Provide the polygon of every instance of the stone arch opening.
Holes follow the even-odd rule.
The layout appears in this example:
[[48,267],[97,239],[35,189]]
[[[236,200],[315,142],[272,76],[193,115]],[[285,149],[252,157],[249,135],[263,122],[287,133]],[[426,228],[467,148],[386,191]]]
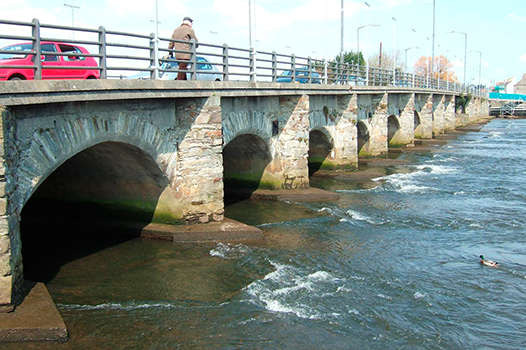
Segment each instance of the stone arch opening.
[[330,155],[333,148],[333,144],[330,139],[323,131],[319,130],[312,130],[309,134],[309,143],[308,162],[309,176],[312,176],[315,172],[319,170],[324,166],[330,167],[330,164],[327,164],[327,159]]
[[396,138],[398,135],[400,129],[400,125],[399,121],[397,117],[393,115],[389,115],[387,125],[388,131],[388,146],[392,146],[396,145]]
[[357,148],[358,154],[359,156],[364,155],[369,147],[370,138],[370,134],[368,129],[364,122],[360,121],[357,124],[357,141],[358,143]]
[[223,175],[225,199],[226,204],[242,199],[250,198],[253,192],[259,188],[272,188],[272,182],[264,178],[267,167],[271,163],[272,157],[268,145],[261,137],[251,134],[243,134],[236,137],[223,148],[223,163],[224,171]]
[[141,234],[143,228],[150,223],[176,224],[181,222],[182,214],[178,209],[177,200],[169,185],[169,181],[151,156],[135,146],[118,142],[104,142],[88,148],[71,157],[46,178],[35,191],[24,206],[21,213],[21,227],[22,253],[25,279],[47,282],[51,280],[62,266],[68,262],[131,239]]

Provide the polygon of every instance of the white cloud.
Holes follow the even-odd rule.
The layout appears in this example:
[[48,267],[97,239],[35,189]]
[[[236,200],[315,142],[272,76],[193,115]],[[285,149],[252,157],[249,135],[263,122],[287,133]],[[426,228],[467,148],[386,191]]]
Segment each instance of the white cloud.
[[513,13],[509,15],[510,18],[517,21],[526,22],[526,17],[522,16],[519,16]]
[[521,56],[520,55],[519,60],[520,60],[524,62],[526,62],[526,54],[525,54]]
[[155,9],[154,2],[146,2],[142,0],[106,0],[106,3],[110,9],[111,13],[115,14],[116,16],[123,17],[129,14],[134,14],[150,12],[154,14]]
[[455,59],[451,61],[450,60],[451,65],[455,68],[459,68],[464,67],[464,62],[459,59]]

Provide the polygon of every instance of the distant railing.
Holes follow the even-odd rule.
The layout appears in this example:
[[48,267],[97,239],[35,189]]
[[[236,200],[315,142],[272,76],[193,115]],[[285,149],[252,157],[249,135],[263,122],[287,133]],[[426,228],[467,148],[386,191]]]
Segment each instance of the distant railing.
[[[143,72],[146,79],[160,79],[165,72],[186,72],[191,80],[197,79],[197,74],[219,76],[221,81],[256,81],[306,83],[376,86],[392,86],[452,91],[483,96],[487,96],[487,90],[399,71],[387,70],[331,61],[263,51],[203,43],[185,42],[190,44],[190,50],[184,51],[167,48],[170,41],[181,42],[170,38],[156,38],[154,34],[145,35],[106,30],[103,26],[96,29],[44,24],[35,19],[31,22],[20,22],[0,19],[0,47],[24,41],[32,44],[31,51],[0,50],[0,54],[21,54],[35,57],[50,56],[67,56],[71,53],[42,51],[41,42],[48,41],[84,45],[90,54],[76,53],[78,57],[93,57],[97,62],[97,66],[88,68],[100,71],[100,79],[128,78],[127,72]],[[42,65],[42,59],[32,59],[33,65],[28,66],[12,65],[0,65],[2,69],[14,68],[21,69],[32,69],[36,80],[42,79],[42,69],[87,69],[86,65],[71,66],[66,67]],[[177,63],[182,61],[174,58],[167,58],[178,53],[190,54],[188,69],[184,70],[163,66],[164,62]],[[201,70],[196,62],[196,56],[206,57],[214,70]],[[10,33],[26,31],[30,29],[31,35],[15,35]],[[74,34],[81,35],[83,39],[74,39]],[[69,33],[73,34],[71,38],[64,37]]]

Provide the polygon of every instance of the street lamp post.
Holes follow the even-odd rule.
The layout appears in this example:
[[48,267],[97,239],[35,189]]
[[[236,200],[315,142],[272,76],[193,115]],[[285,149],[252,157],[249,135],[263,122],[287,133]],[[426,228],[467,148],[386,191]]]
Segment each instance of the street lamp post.
[[429,87],[429,72],[430,68],[429,55],[429,41],[430,41],[429,37],[426,37],[427,41],[426,46],[426,58],[427,62],[426,67],[426,85],[428,89]]
[[445,33],[447,34],[454,33],[461,34],[465,36],[465,47],[464,64],[464,92],[467,92],[466,79],[467,60],[467,33],[456,31],[449,31]]
[[344,62],[344,0],[341,0],[341,42],[340,59],[340,63],[343,64]]
[[470,50],[467,52],[474,52],[479,54],[479,74],[478,89],[480,95],[481,79],[481,68],[482,52],[480,51],[474,50]]
[[407,72],[407,52],[412,49],[419,49],[419,47],[415,46],[407,48],[405,50],[405,64],[404,64],[406,72]]
[[[69,7],[71,8],[72,18],[72,27],[74,27],[74,10],[76,9],[80,9],[80,7],[78,6],[76,6],[68,4],[64,4],[65,7]],[[72,30],[72,38],[74,38],[74,33]]]
[[372,26],[376,27],[381,25],[377,24],[368,24],[357,28],[357,53],[359,56],[360,52],[359,37],[359,33],[360,29],[361,29]]
[[[360,55],[359,42],[359,33],[360,29],[372,26],[381,26],[378,24],[368,24],[357,28],[357,47],[358,63],[360,63],[359,59]],[[366,83],[368,86],[369,78],[369,67],[368,60],[366,60]]]
[[392,17],[393,21],[393,85],[396,85],[396,18]]
[[[412,49],[419,49],[419,47],[415,46],[408,48],[405,49],[405,69],[407,73],[407,52]],[[414,86],[414,66],[413,69],[413,73],[412,77],[413,83],[413,88]]]

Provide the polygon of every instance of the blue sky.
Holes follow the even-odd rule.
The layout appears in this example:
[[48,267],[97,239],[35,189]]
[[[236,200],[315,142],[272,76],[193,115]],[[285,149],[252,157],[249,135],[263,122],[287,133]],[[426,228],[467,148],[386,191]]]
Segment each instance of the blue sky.
[[[450,31],[465,32],[468,36],[468,50],[482,51],[482,83],[487,84],[512,77],[520,80],[526,71],[526,0],[435,0],[435,55],[446,55],[453,62],[459,80],[463,80],[464,34],[445,34]],[[331,58],[339,53],[341,44],[340,0],[254,0],[253,8],[256,18],[254,31],[258,50],[325,58]],[[374,0],[360,1],[345,0],[344,47],[345,51],[356,50],[357,40],[357,28],[369,24],[380,24],[376,27],[368,27],[360,30],[360,49],[368,56],[378,53],[381,42],[384,52],[392,53],[394,45],[403,59],[406,48],[417,46],[421,48],[407,51],[408,62],[412,63],[422,56],[431,55],[431,42],[433,17],[433,0]],[[21,0],[0,2],[0,19],[27,21],[38,18],[42,23],[72,25],[71,9],[63,5],[68,4],[81,7],[74,12],[75,25],[88,28],[103,26],[111,30],[148,34],[155,31],[155,0]],[[200,42],[226,44],[236,47],[249,47],[248,0],[204,0],[194,1],[172,0],[158,0],[159,26],[159,37],[170,37],[174,28],[178,26],[185,15],[194,18],[194,28]],[[471,51],[467,56],[467,83],[478,83],[480,55]],[[7,27],[0,27],[0,31],[5,31]],[[396,26],[392,18],[396,18]]]

